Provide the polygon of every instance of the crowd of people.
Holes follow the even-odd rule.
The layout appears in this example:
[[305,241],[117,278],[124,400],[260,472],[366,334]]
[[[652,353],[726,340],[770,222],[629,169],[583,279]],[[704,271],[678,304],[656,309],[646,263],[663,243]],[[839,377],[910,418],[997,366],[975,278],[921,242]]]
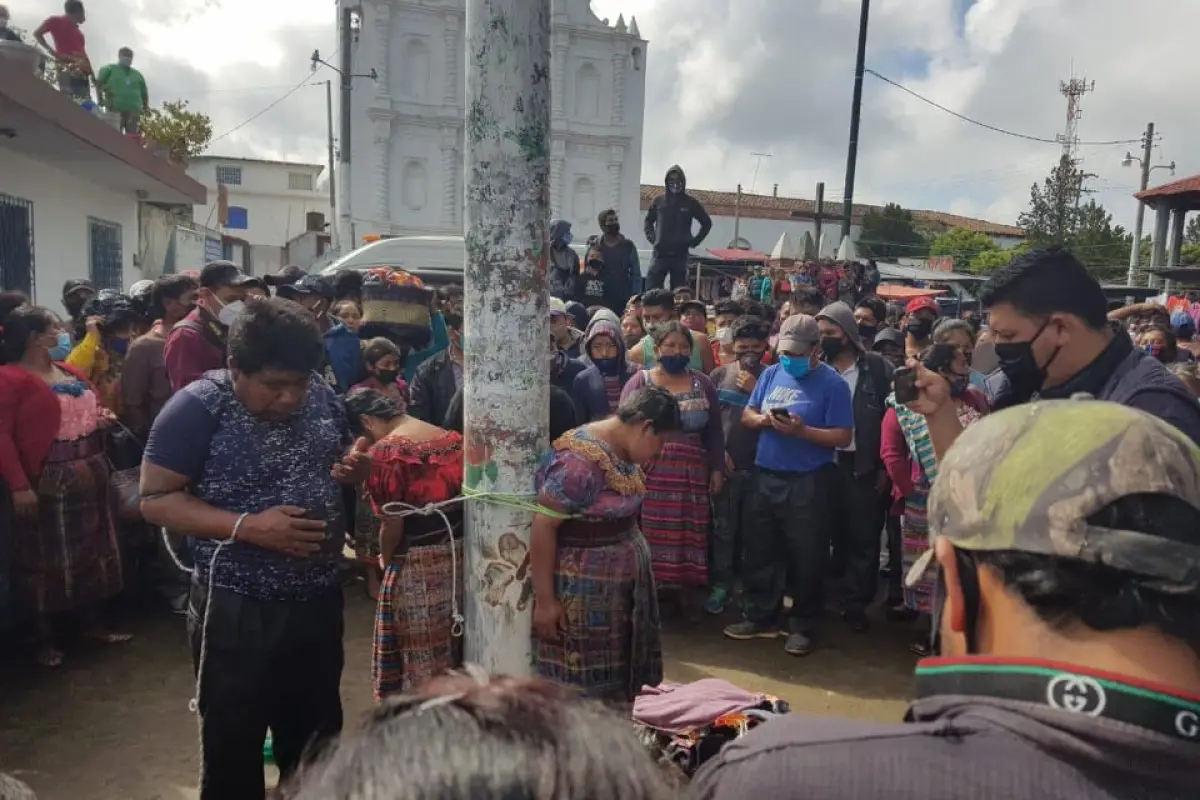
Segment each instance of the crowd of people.
[[[901,729],[777,721],[727,747],[692,784],[697,797],[722,798],[760,786],[767,797],[859,796],[861,758],[879,758],[881,741],[912,742],[916,760],[951,757],[928,749],[949,719],[1010,755],[1055,762],[1039,773],[1008,776],[1016,796],[1094,796],[1031,790],[1029,781],[1090,787],[1100,779],[1066,766],[1075,736],[1094,734],[1133,761],[1146,742],[1121,740],[1122,726],[1144,724],[1157,744],[1154,799],[1182,784],[1200,726],[1181,715],[1172,741],[1160,708],[1133,710],[1134,699],[1199,709],[1197,527],[1200,517],[1200,402],[1144,329],[1127,330],[1085,268],[1066,250],[1026,253],[985,283],[981,299],[989,318],[943,319],[936,301],[922,296],[897,309],[875,297],[826,304],[817,290],[801,286],[780,308],[727,298],[710,310],[683,287],[634,294],[619,308],[552,299],[549,305],[550,448],[536,474],[537,504],[527,555],[535,674],[627,714],[641,692],[663,682],[661,600],[687,621],[739,610],[723,631],[730,640],[779,639],[790,656],[811,654],[830,606],[853,632],[867,631],[882,596],[887,624],[911,626],[914,653],[967,656],[921,666],[914,722]],[[63,289],[67,320],[13,292],[1,295],[0,466],[13,536],[0,537],[0,581],[12,576],[10,612],[35,624],[37,663],[53,668],[65,658],[53,625],[64,611],[82,615],[88,635],[116,645],[129,637],[104,625],[104,605],[146,564],[175,609],[187,615],[201,726],[203,799],[263,797],[262,742],[269,733],[284,782],[299,780],[311,797],[466,797],[476,784],[461,774],[392,795],[366,760],[438,715],[431,752],[448,769],[466,740],[502,755],[493,726],[526,726],[529,743],[585,721],[603,738],[617,721],[545,684],[439,677],[462,666],[463,510],[403,517],[391,512],[459,498],[464,484],[462,287],[432,291],[404,270],[381,268],[322,277],[291,266],[259,279],[216,261],[194,275],[169,275],[116,294],[73,279]],[[345,546],[351,545],[376,607],[371,682],[381,709],[367,728],[306,769],[306,748],[340,734]],[[1108,690],[1128,676],[1127,700],[1074,731],[1051,699],[1045,713],[1029,711],[1035,679],[1103,668]],[[592,797],[668,797],[660,775],[622,764],[624,785],[605,766],[524,762],[496,779],[516,787],[537,769]],[[140,519],[121,518],[111,451],[120,432],[140,450]],[[953,770],[937,771],[929,796],[954,797]],[[512,536],[499,547],[516,569],[525,545]],[[1046,731],[1015,735],[1012,719],[1026,717]],[[529,790],[528,797],[564,797],[558,790]],[[1053,730],[1059,750],[1036,745]],[[1156,681],[1157,701],[1136,687]],[[475,753],[463,767],[487,769]]]

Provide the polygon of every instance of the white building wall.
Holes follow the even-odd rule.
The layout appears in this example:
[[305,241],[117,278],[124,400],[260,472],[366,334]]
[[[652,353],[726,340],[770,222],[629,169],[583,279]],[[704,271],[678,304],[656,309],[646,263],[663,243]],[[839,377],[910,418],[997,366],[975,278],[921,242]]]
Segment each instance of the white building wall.
[[[463,119],[465,87],[464,0],[342,0],[362,9],[362,22],[353,54],[354,73],[378,72],[377,81],[356,80],[352,96],[351,174],[350,211],[357,242],[366,234],[420,235],[425,234],[461,235],[463,231],[464,185]],[[626,221],[638,216],[647,44],[623,19],[612,25],[593,16],[588,0],[557,0],[553,6],[551,79],[552,83],[551,192],[552,216],[572,219],[578,236],[597,231],[597,212],[615,206]]]
[[[247,209],[247,229],[224,229],[228,235],[247,240],[250,244],[280,247],[305,230],[307,213],[315,211],[324,214],[327,223],[330,219],[330,208],[327,190],[322,191],[317,179],[324,168],[315,165],[274,163],[240,159],[198,158],[189,163],[188,174],[208,188],[208,204],[194,206],[194,219],[198,225],[218,229],[217,206],[218,198],[217,167],[239,167],[243,173],[241,185],[227,185],[228,205]],[[289,173],[312,174],[313,190],[290,190]]]
[[0,192],[33,203],[34,241],[34,272],[33,301],[61,313],[66,313],[60,302],[62,285],[69,278],[89,278],[89,216],[120,225],[122,236],[123,289],[142,278],[142,273],[133,265],[139,242],[137,198],[132,191],[127,193],[113,190],[80,178],[50,162],[34,160],[11,150],[4,150],[3,167],[0,171]]

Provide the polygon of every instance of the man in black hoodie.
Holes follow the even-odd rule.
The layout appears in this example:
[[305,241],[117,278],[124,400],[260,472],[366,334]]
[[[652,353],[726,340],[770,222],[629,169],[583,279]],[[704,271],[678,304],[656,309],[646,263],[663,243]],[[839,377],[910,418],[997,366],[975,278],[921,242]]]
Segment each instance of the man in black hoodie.
[[[686,285],[688,250],[699,246],[711,231],[712,221],[702,204],[686,192],[686,175],[677,164],[669,169],[665,177],[666,193],[651,201],[645,217],[645,236],[653,247],[654,257],[647,278],[647,289],[661,289],[669,272],[671,288]],[[699,233],[692,233],[693,222],[699,222]]]

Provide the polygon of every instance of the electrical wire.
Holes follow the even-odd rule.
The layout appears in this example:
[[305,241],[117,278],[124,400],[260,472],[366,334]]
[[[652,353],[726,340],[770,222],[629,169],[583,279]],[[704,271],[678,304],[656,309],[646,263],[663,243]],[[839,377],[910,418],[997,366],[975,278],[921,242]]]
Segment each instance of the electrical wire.
[[[927,104],[961,120],[985,129],[1012,137],[1035,142],[1062,145],[1060,139],[1051,139],[1015,132],[979,121],[946,107],[881,74],[871,69],[865,69],[864,72],[909,94]],[[1134,144],[1142,143],[1143,137],[1133,139],[1092,142],[1077,142],[1078,146],[1100,146]]]
[[[326,69],[324,64],[319,69],[311,71],[303,80],[289,89],[282,95],[240,123],[209,140],[209,147],[216,142],[232,134],[266,114],[299,90],[310,84],[321,70]],[[329,58],[335,58],[339,52],[335,51]]]

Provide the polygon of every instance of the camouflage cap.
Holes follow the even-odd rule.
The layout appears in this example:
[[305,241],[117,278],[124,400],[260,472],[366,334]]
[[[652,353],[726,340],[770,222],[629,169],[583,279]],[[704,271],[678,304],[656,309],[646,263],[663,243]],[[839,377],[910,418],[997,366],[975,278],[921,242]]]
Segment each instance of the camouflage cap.
[[[944,536],[960,549],[984,551],[1022,551],[1104,564],[1177,587],[1200,586],[1200,530],[1187,532],[1187,542],[1139,532],[1098,527],[1087,520],[1122,497],[1141,494],[1172,495],[1200,512],[1200,448],[1178,429],[1147,413],[1121,405],[1088,399],[1033,402],[992,414],[964,431],[943,459],[929,497],[928,521],[931,538]],[[905,580],[911,585],[919,581],[932,560],[932,548],[913,566]]]

